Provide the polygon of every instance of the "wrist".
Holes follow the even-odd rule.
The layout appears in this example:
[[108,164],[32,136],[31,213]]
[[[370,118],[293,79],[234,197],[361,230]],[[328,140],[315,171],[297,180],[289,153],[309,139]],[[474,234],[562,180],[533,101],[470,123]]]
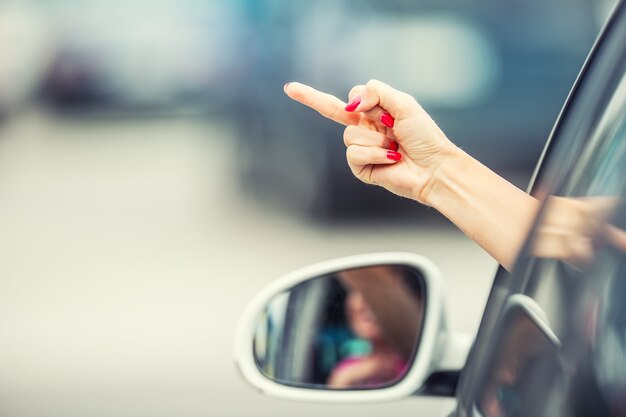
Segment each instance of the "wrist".
[[442,150],[441,155],[437,163],[433,167],[431,171],[423,185],[415,190],[414,195],[414,199],[421,203],[431,207],[437,208],[436,205],[439,200],[438,195],[441,191],[443,185],[449,183],[455,173],[458,173],[459,169],[464,165],[469,157],[463,150],[450,143],[446,149]]

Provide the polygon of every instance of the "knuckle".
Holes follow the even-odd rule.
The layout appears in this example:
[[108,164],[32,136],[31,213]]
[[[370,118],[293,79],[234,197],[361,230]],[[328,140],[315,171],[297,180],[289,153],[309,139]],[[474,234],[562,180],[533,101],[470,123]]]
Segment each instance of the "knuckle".
[[347,146],[349,146],[353,137],[356,127],[351,125],[351,126],[346,127],[344,130],[343,136],[344,144]]
[[349,163],[353,163],[356,161],[357,151],[356,147],[353,145],[351,145],[347,147],[346,152],[346,157]]
[[351,97],[357,94],[363,87],[362,85],[359,85],[352,87],[349,93],[349,97]]
[[403,93],[404,95],[404,99],[407,104],[408,105],[412,105],[414,106],[418,104],[416,99],[411,95],[407,93]]

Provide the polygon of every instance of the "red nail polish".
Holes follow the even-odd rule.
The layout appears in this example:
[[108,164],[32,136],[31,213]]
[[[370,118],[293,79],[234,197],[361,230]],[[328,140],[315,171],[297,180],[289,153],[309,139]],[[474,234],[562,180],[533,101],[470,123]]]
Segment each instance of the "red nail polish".
[[388,149],[392,151],[396,151],[398,150],[399,146],[398,142],[394,141],[390,141],[388,148]]
[[381,123],[387,127],[391,129],[394,125],[395,120],[394,119],[391,115],[387,113],[383,113],[380,118]]
[[356,109],[361,102],[362,101],[362,97],[360,95],[356,95],[350,102],[349,101],[345,107],[345,111],[352,112]]
[[402,157],[402,155],[401,154],[397,152],[392,150],[388,150],[387,153],[387,158],[394,161],[400,161]]

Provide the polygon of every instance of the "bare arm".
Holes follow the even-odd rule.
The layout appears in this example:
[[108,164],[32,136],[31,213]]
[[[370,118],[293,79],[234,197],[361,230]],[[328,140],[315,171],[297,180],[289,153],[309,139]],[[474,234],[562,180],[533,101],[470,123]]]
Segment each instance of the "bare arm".
[[511,269],[532,225],[540,206],[540,202],[501,177],[458,148],[440,166],[438,171],[432,176],[431,180],[416,198],[435,208],[455,224],[468,236],[478,244],[507,269]]
[[316,110],[324,116],[347,126],[344,134],[348,163],[355,176],[367,183],[382,186],[394,193],[433,207],[453,222],[507,269],[511,268],[539,207],[539,202],[508,182],[454,145],[413,98],[374,79],[365,85],[354,87],[349,96],[351,106],[336,98],[299,83],[291,83],[284,88],[288,96]]

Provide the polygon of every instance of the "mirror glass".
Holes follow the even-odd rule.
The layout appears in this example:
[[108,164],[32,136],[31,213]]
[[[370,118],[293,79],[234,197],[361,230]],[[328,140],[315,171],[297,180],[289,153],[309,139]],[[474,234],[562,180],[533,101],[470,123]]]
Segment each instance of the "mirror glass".
[[257,366],[266,377],[283,384],[301,387],[324,389],[372,389],[390,386],[400,381],[408,371],[418,348],[425,303],[425,282],[421,273],[413,267],[398,265],[380,265],[344,270],[307,280],[277,295],[268,302],[257,321],[253,350]]

